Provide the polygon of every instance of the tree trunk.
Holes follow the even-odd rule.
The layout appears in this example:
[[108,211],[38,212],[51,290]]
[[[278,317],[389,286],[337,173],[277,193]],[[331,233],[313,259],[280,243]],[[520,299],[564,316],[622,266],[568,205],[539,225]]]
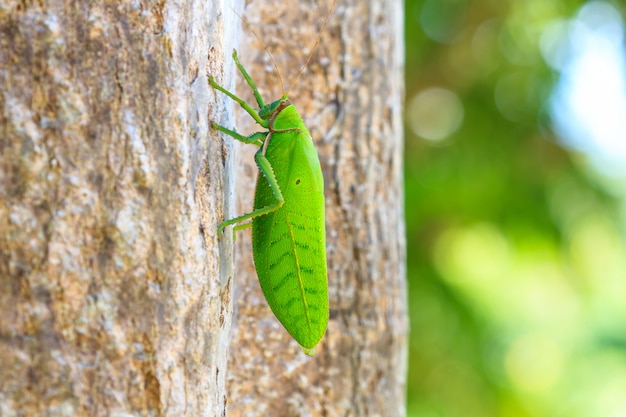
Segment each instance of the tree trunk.
[[46,2],[13,2],[0,8],[0,136],[0,358],[0,415],[110,416],[129,415],[207,416],[225,414],[226,359],[229,346],[232,276],[229,240],[218,243],[215,229],[229,207],[224,186],[224,142],[209,135],[207,108],[218,108],[205,74],[220,67],[222,58],[235,45],[233,33],[239,21],[222,22],[217,15],[231,16],[207,0],[134,2],[116,0],[92,2],[58,0]]
[[[403,4],[398,0],[339,0],[308,68],[289,95],[311,132],[319,153],[325,178],[330,302],[330,321],[328,330],[314,358],[305,356],[272,314],[262,294],[253,265],[250,233],[240,231],[236,243],[234,293],[235,307],[228,367],[229,416],[379,416],[392,417],[405,415],[405,380],[408,335],[405,274],[405,249],[402,176]],[[283,95],[280,81],[264,48],[251,31],[255,31],[272,54],[288,89],[312,49],[330,5],[330,0],[298,1],[284,2],[252,1],[242,13],[249,25],[243,28],[239,56],[268,103]],[[242,145],[236,163],[237,214],[249,212],[252,206],[257,170],[252,159],[256,147]],[[258,130],[245,112],[239,111],[238,127],[247,132]],[[228,74],[237,78],[238,92],[251,103],[255,100],[239,74]]]
[[76,2],[59,0],[46,2],[21,2],[0,8],[0,335],[0,415],[108,416],[113,415],[216,416],[281,416],[306,415],[403,416],[407,333],[402,195],[402,3],[398,0],[339,0],[317,52],[290,97],[308,124],[320,154],[326,185],[327,235],[331,315],[328,331],[313,359],[305,356],[273,317],[262,295],[252,262],[249,232],[239,232],[233,261],[231,234],[218,241],[216,233],[218,222],[251,209],[256,172],[252,146],[242,146],[208,128],[208,120],[250,131],[256,130],[228,98],[211,90],[206,76],[213,73],[220,84],[254,102],[230,58],[233,46],[268,101],[283,93],[262,46],[246,28],[238,43],[241,12],[273,54],[287,84],[293,80],[314,42],[330,3],[252,1],[247,7],[210,1]]

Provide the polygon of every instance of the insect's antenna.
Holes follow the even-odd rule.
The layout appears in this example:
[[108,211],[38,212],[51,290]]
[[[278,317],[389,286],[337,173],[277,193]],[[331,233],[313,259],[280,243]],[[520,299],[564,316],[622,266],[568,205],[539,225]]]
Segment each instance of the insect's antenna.
[[299,80],[309,63],[317,49],[320,43],[323,32],[324,32],[330,17],[336,4],[336,0],[333,0],[331,4],[330,8],[325,18],[321,28],[318,34],[318,36],[312,50],[308,56],[305,62],[301,68],[298,74],[294,80],[290,85],[285,96],[288,96],[292,88]]
[[281,74],[274,58],[267,46],[261,37],[255,31],[250,23],[245,17],[240,14],[231,6],[231,8],[236,15],[243,21],[248,30],[250,30],[255,37],[262,45],[265,51],[268,55],[275,69],[279,79],[284,96],[285,94],[285,86]]

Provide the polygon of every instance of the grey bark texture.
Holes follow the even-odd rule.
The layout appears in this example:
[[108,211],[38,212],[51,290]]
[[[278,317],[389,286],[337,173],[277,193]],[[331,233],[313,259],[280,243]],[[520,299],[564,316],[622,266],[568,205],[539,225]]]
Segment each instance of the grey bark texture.
[[0,416],[212,416],[225,414],[225,381],[232,306],[230,250],[217,242],[216,227],[229,203],[224,198],[224,143],[209,135],[207,109],[216,106],[205,75],[219,66],[223,55],[235,45],[237,21],[227,22],[218,18],[228,6],[209,1],[106,1],[92,2],[57,0],[45,2],[3,2],[0,6],[0,353]]
[[243,146],[209,128],[209,119],[242,132],[257,130],[231,100],[207,86],[208,74],[252,103],[252,97],[230,57],[233,47],[268,101],[279,98],[283,91],[263,47],[236,13],[243,15],[272,52],[286,84],[293,80],[314,43],[331,2],[279,1],[226,2],[193,0],[72,2],[67,0],[0,2],[0,358],[0,416],[404,416],[407,333],[405,250],[402,191],[403,3],[399,0],[338,0],[317,52],[290,96],[310,129],[320,155],[326,186],[330,325],[314,359],[303,354],[273,316],[262,295],[252,262],[250,232],[240,231],[234,246],[230,232],[218,240],[216,232],[220,221],[251,210],[257,171],[252,158],[254,146]]
[[[235,303],[227,382],[229,416],[370,416],[393,417],[405,415],[405,382],[408,333],[406,302],[402,160],[403,30],[403,2],[399,0],[339,0],[324,32],[318,49],[307,69],[289,95],[310,130],[319,153],[325,180],[330,321],[328,330],[314,358],[306,357],[273,316],[261,292],[253,265],[250,233],[240,231],[236,243],[233,299]],[[251,1],[243,11],[249,27],[242,29],[239,56],[268,103],[283,95],[280,81],[263,46],[250,30],[255,31],[273,55],[287,89],[311,51],[331,2],[326,0],[298,1]],[[236,163],[237,214],[251,211],[257,170],[253,162],[254,146],[240,145]],[[227,74],[237,78],[237,91],[251,103],[255,100],[239,74]],[[250,132],[258,130],[245,112],[239,111],[238,127]]]

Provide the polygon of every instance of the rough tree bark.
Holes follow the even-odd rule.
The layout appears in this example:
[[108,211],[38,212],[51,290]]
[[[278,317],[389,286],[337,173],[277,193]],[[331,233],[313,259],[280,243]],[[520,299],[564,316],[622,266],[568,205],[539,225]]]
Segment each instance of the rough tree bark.
[[[311,132],[320,155],[326,185],[327,235],[331,316],[328,330],[315,358],[305,357],[273,316],[263,297],[254,271],[249,233],[240,232],[236,243],[234,293],[235,309],[231,350],[229,354],[227,391],[230,416],[379,416],[392,417],[405,415],[405,386],[407,335],[402,167],[403,5],[401,0],[339,0],[316,53],[298,84],[290,91],[290,98],[299,110]],[[330,4],[331,0],[251,1],[242,13],[271,52],[286,84],[290,84],[312,48]],[[250,29],[243,27],[239,55],[269,103],[282,95],[281,84],[267,54]],[[243,145],[237,159],[237,213],[248,212],[252,206],[256,171],[253,161],[254,147]],[[239,93],[253,103],[249,89],[237,74]],[[243,111],[237,126],[244,126],[250,119]],[[248,124],[248,133],[256,129]]]
[[205,75],[221,66],[222,56],[235,45],[237,23],[217,19],[229,6],[206,0],[170,1],[133,1],[103,0],[96,2],[53,0],[46,2],[19,1],[0,4],[0,353],[0,416],[119,416],[124,415],[211,416],[224,414],[226,364],[232,306],[230,294],[232,274],[228,239],[219,244],[215,230],[229,202],[224,200],[224,143],[209,136],[207,107],[217,108]]
[[239,44],[240,56],[268,99],[280,97],[280,86],[263,50],[248,29],[237,42],[241,20],[232,10],[242,12],[271,50],[287,83],[293,79],[316,37],[330,2],[251,2],[247,5],[194,0],[68,2],[67,1],[0,3],[0,357],[0,415],[108,416],[113,415],[216,416],[284,416],[305,415],[404,416],[407,327],[406,316],[401,166],[402,0],[340,0],[309,69],[290,95],[307,122],[319,150],[326,182],[328,250],[331,317],[329,328],[315,358],[304,356],[271,314],[263,298],[252,265],[249,233],[239,233],[233,264],[232,237],[216,238],[218,222],[250,209],[256,172],[250,150],[208,129],[209,118],[244,131],[245,114],[236,123],[233,102],[209,89],[205,75],[213,73],[221,84],[250,98],[230,59],[231,49]]

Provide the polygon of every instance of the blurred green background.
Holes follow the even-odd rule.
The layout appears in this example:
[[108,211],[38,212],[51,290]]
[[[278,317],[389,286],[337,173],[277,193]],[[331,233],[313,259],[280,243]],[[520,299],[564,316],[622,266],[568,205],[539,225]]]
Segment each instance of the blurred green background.
[[411,330],[408,417],[534,416],[551,417],[626,417],[626,68],[624,27],[625,1],[591,2],[560,0],[406,0],[406,200]]

